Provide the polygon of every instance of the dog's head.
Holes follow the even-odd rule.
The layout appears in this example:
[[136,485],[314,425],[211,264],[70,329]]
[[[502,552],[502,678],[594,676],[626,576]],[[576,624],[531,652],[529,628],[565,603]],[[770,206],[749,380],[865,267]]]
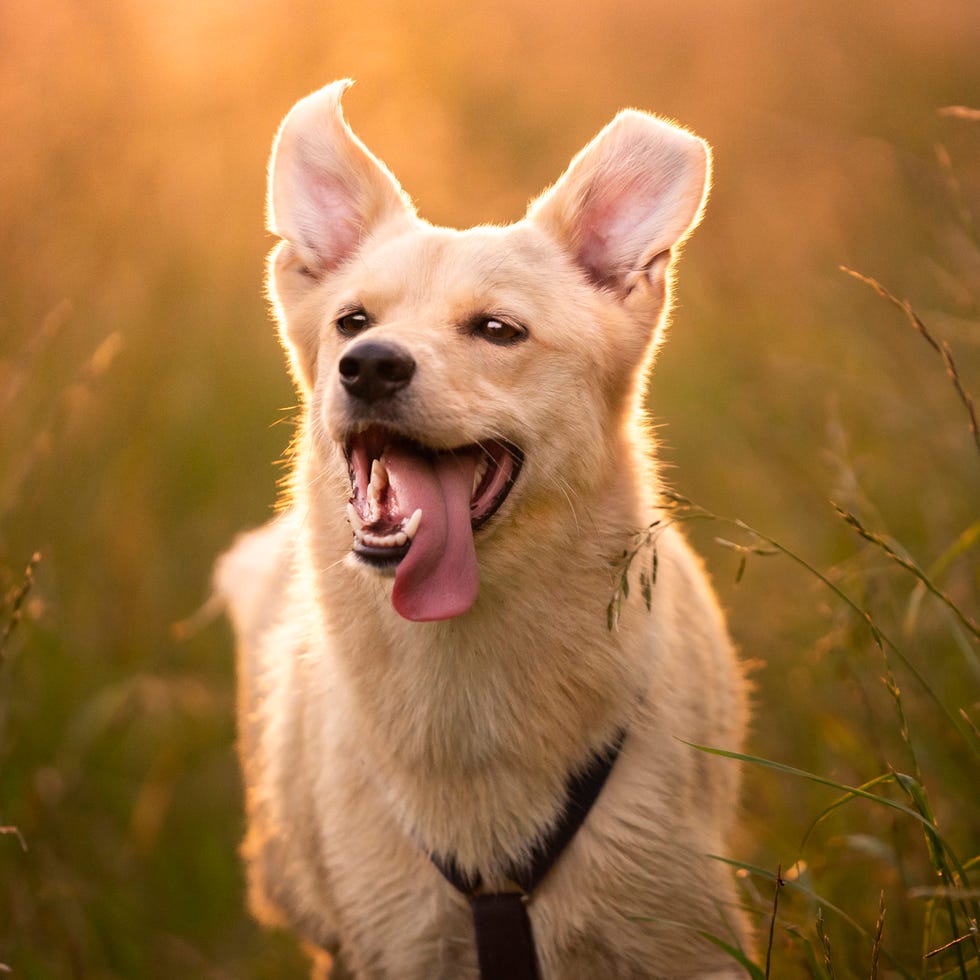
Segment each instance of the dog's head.
[[326,458],[345,468],[350,480],[348,512],[354,561],[395,576],[391,600],[401,616],[416,620],[446,619],[467,611],[477,597],[481,530],[510,512],[543,513],[566,496],[596,488],[617,466],[618,437],[652,357],[665,309],[672,252],[699,220],[707,189],[710,157],[705,143],[682,129],[644,113],[624,111],[577,156],[561,179],[532,204],[525,219],[507,228],[479,227],[462,232],[434,227],[420,220],[394,178],[346,126],[339,103],[349,82],[337,82],[297,103],[280,128],[269,169],[269,226],[282,240],[270,259],[270,289],[307,415],[308,432]]

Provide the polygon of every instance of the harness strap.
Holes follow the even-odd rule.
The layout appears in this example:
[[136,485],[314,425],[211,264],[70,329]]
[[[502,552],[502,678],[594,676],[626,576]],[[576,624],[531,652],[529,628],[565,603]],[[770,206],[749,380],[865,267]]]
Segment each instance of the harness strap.
[[515,892],[470,895],[475,931],[480,977],[484,980],[538,980],[538,975],[533,937],[524,894]]
[[566,799],[557,823],[534,847],[527,862],[506,868],[506,877],[514,886],[513,890],[493,893],[482,892],[482,878],[478,873],[472,876],[461,871],[454,858],[430,853],[430,859],[446,880],[470,900],[473,916],[481,980],[537,980],[538,974],[532,931],[527,909],[533,891],[555,863],[586,819],[599,796],[620,753],[626,734],[622,728],[610,744],[593,756],[586,768],[570,776],[566,785]]

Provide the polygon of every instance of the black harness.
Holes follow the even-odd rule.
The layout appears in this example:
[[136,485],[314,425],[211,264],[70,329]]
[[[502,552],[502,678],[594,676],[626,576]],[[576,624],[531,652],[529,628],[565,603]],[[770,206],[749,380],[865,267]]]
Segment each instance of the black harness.
[[431,854],[430,859],[448,882],[469,899],[472,908],[481,980],[539,980],[532,930],[527,910],[533,891],[555,863],[583,823],[599,795],[619,755],[626,734],[625,729],[619,731],[611,743],[593,757],[584,770],[569,777],[566,787],[566,800],[558,821],[548,834],[536,844],[528,861],[521,865],[513,865],[506,869],[509,890],[485,893],[480,876],[471,877],[461,872],[454,859]]

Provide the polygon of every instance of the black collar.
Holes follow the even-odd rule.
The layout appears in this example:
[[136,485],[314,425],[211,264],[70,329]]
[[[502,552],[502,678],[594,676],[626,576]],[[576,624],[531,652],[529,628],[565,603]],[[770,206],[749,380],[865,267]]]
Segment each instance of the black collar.
[[597,799],[620,753],[627,731],[622,728],[607,746],[595,754],[584,769],[570,775],[566,785],[566,800],[557,822],[535,846],[528,861],[520,865],[510,865],[506,870],[506,877],[514,886],[512,890],[486,894],[480,875],[471,877],[461,871],[453,858],[430,854],[430,859],[446,880],[470,900],[473,912],[481,980],[535,980],[538,976],[532,933],[526,907],[533,891],[556,862],[585,820]]

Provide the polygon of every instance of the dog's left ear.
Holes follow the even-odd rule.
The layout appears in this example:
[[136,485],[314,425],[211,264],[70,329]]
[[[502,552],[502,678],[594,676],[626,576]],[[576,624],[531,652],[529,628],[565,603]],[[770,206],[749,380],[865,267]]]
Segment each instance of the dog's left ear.
[[663,274],[671,250],[691,232],[701,218],[710,182],[710,151],[706,142],[677,126],[645,113],[626,109],[574,158],[565,174],[530,207],[527,217],[557,239],[596,284],[608,288],[623,297],[630,293],[639,279]]

